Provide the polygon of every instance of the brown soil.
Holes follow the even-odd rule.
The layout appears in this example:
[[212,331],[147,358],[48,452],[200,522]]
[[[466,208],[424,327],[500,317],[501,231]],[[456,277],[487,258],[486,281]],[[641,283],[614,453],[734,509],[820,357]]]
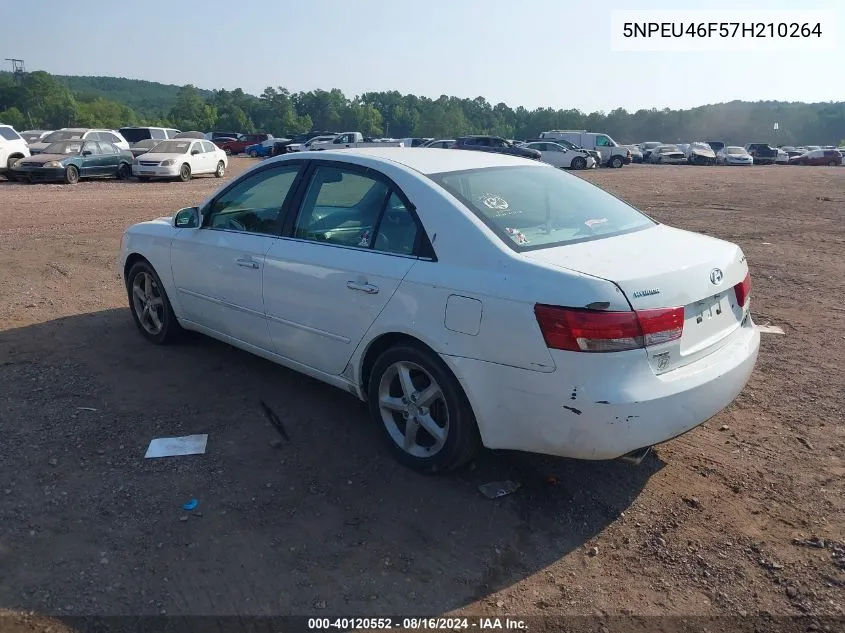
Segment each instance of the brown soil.
[[[786,336],[764,334],[758,366],[748,386],[731,407],[698,429],[664,445],[640,467],[617,462],[590,463],[508,452],[486,452],[467,470],[433,479],[397,466],[384,449],[361,404],[345,393],[198,335],[173,348],[148,345],[134,329],[114,264],[121,233],[127,225],[197,203],[222,183],[212,177],[181,183],[85,182],[75,186],[0,184],[0,607],[52,615],[227,614],[374,615],[381,614],[554,615],[573,614],[842,616],[845,579],[845,307],[845,169],[788,167],[721,168],[634,166],[583,174],[663,222],[737,242],[746,252],[753,277],[752,308],[756,322],[783,326]],[[207,455],[159,460],[142,459],[150,438],[208,432]],[[492,501],[479,494],[477,484],[504,478],[522,482],[517,493]],[[278,436],[261,411],[262,399],[283,419],[292,442],[273,445]],[[233,158],[229,178],[251,163]],[[200,501],[195,512],[180,509],[192,497]]]

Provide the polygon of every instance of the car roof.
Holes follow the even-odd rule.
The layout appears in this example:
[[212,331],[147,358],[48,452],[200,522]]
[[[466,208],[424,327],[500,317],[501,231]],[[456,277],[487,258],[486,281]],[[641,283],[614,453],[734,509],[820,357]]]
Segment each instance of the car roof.
[[544,167],[549,166],[544,163],[524,158],[497,153],[462,150],[446,150],[431,148],[382,147],[379,148],[353,148],[320,152],[320,157],[341,158],[351,156],[388,161],[399,164],[423,174],[431,174],[494,167],[502,167],[531,165]]

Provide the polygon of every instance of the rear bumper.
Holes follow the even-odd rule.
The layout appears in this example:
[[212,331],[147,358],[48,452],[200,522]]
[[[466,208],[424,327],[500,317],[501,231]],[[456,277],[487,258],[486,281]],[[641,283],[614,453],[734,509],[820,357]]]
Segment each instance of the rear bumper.
[[637,449],[667,441],[696,427],[727,407],[744,388],[756,363],[760,337],[750,317],[722,348],[694,363],[658,376],[653,373],[642,350],[609,354],[589,354],[551,350],[558,369],[552,373],[535,372],[476,360],[445,356],[445,360],[463,385],[475,413],[484,445],[489,448],[519,450],[589,460],[612,459]]

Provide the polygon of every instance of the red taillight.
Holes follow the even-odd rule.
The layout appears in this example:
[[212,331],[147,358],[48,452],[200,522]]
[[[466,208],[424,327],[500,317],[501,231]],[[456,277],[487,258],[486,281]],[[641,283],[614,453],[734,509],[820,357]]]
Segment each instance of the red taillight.
[[569,308],[539,304],[535,306],[535,315],[548,348],[574,351],[597,352],[610,352],[642,348],[678,339],[683,333],[684,307],[655,309],[636,312],[611,312]]
[[751,284],[750,271],[741,283],[735,285],[734,288],[738,305],[742,308],[745,306],[749,299],[751,290]]

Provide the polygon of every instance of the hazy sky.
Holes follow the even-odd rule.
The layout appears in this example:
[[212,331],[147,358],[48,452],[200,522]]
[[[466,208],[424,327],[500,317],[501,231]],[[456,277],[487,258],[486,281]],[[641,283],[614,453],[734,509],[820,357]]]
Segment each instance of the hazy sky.
[[[570,108],[593,110],[686,107],[729,100],[845,101],[842,67],[845,56],[845,3],[841,0],[715,0],[705,3],[682,0],[345,0],[146,0],[139,2],[88,0],[74,3],[42,0],[3,3],[3,35],[0,41],[0,58],[24,58],[28,71],[41,69],[56,74],[121,76],[175,84],[191,83],[207,89],[240,87],[257,95],[268,85],[288,87],[291,91],[339,88],[349,96],[368,91],[397,90],[436,98],[442,94],[464,97],[485,96],[492,104],[502,101],[512,106]],[[840,26],[836,52],[611,52],[610,11],[616,9],[704,9],[835,9]]]

